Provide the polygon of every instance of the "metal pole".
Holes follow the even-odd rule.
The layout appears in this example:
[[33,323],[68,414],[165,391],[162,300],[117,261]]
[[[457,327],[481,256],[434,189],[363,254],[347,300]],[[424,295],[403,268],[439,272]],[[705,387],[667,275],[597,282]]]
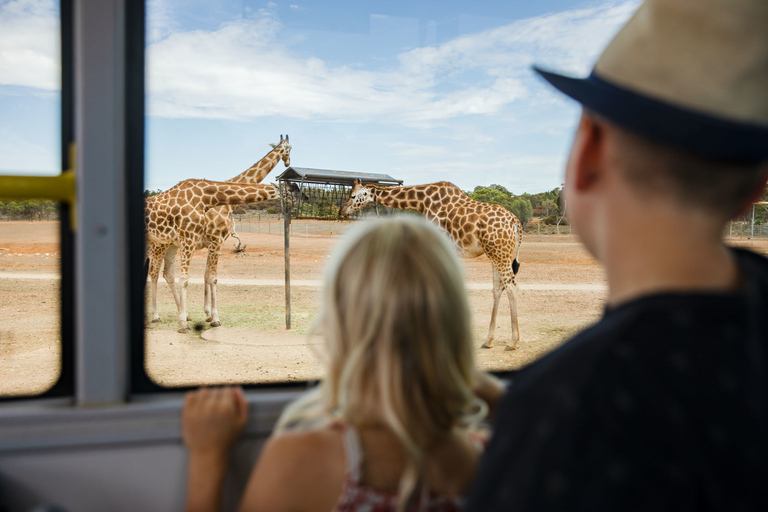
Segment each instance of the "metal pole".
[[729,233],[729,243],[733,242],[732,241],[732,234],[733,222],[731,218],[730,222]]
[[755,204],[753,204],[752,218],[751,233],[751,244],[753,247],[754,243],[754,236],[755,216]]
[[290,234],[291,208],[290,204],[285,204],[284,219],[284,240],[285,274],[285,302],[286,324],[286,330],[291,330],[291,308],[290,285]]

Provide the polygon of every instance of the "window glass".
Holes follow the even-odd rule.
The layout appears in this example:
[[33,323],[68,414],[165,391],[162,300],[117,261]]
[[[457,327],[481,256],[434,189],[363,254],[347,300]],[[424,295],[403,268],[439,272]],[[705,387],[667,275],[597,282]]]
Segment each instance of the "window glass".
[[[406,186],[450,181],[477,200],[502,204],[519,217],[525,229],[520,254],[518,309],[521,340],[516,351],[503,350],[513,334],[507,298],[502,298],[495,331],[496,346],[486,351],[479,348],[487,336],[493,303],[491,262],[486,255],[465,262],[479,362],[493,370],[517,369],[551,350],[574,331],[599,317],[605,298],[604,273],[572,236],[559,195],[565,160],[579,109],[550,90],[530,69],[534,62],[578,75],[587,74],[600,50],[638,5],[638,1],[549,0],[541,2],[400,2],[313,1],[290,3],[238,1],[209,3],[175,0],[149,1],[146,45],[147,109],[146,195],[153,195],[189,178],[230,180],[260,161],[285,134],[290,134],[291,167],[388,175]],[[190,332],[179,334],[176,302],[160,270],[157,288],[157,322],[153,322],[152,283],[147,288],[146,368],[153,381],[168,386],[220,382],[278,382],[319,377],[321,342],[304,338],[319,307],[319,282],[328,253],[352,221],[338,219],[337,188],[305,185],[303,201],[314,206],[291,223],[291,330],[285,328],[283,219],[278,201],[235,207],[231,219],[240,238],[223,240],[217,267],[217,303],[220,326],[212,327],[203,308],[207,251],[201,249],[191,257],[187,302]],[[281,160],[263,180],[272,183],[286,170]],[[174,270],[178,279],[181,263],[177,255]]]
[[[0,316],[4,319],[0,328],[0,396],[34,395],[44,392],[56,382],[61,370],[60,227],[58,205],[52,201],[3,198],[0,190]],[[55,175],[61,173],[61,64],[59,7],[57,2],[45,0],[1,0],[0,5],[0,175]]]

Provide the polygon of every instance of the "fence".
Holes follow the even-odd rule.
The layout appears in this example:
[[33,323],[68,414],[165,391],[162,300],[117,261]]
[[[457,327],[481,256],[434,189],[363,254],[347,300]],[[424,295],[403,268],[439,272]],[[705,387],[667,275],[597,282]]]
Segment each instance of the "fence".
[[[332,221],[294,219],[291,223],[291,235],[295,237],[330,237],[339,235],[351,227],[355,221],[336,220]],[[284,222],[280,215],[269,214],[251,215],[232,215],[236,231],[246,233],[257,233],[283,235]],[[726,225],[723,235],[725,241],[749,240],[752,235],[752,227],[750,222],[742,221],[735,221]],[[524,228],[524,234],[543,235],[568,235],[572,233],[570,226],[561,224],[559,228],[554,225],[546,225],[542,223],[528,223]],[[768,224],[755,224],[754,229],[754,239],[768,239]]]
[[[726,226],[723,236],[726,241],[735,240],[749,240],[752,236],[752,226],[750,222],[742,221],[733,221]],[[754,237],[755,239],[768,237],[768,224],[754,224]]]
[[[353,221],[326,221],[293,219],[291,222],[291,236],[296,237],[331,237],[339,235],[348,229],[353,225]],[[284,234],[284,220],[278,216],[272,215],[267,216],[243,217],[236,215],[233,217],[235,229],[239,233],[256,233],[280,235]]]

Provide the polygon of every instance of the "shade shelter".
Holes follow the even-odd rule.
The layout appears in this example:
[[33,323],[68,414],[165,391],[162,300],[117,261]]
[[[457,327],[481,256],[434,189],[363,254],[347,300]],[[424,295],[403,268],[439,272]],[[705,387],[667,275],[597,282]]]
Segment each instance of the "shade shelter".
[[[290,268],[290,248],[291,218],[297,218],[326,220],[339,218],[341,208],[348,198],[355,181],[382,186],[400,186],[404,182],[385,174],[379,174],[297,167],[290,167],[277,177],[280,186],[282,211],[284,220],[285,286],[286,308],[286,329],[291,329]],[[375,212],[379,214],[379,205],[375,204]]]
[[339,217],[339,210],[347,199],[355,180],[359,180],[365,184],[373,184],[381,186],[402,185],[402,181],[385,174],[379,174],[297,167],[289,167],[278,177],[281,187],[287,187],[291,192],[290,210],[293,218],[330,219],[335,219]]

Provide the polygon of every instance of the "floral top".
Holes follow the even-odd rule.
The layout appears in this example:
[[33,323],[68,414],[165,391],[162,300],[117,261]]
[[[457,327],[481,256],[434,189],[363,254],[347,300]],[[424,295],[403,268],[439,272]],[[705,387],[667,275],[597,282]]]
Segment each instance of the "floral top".
[[[378,490],[361,485],[363,454],[358,433],[352,426],[344,425],[339,425],[343,430],[345,452],[347,461],[347,474],[341,496],[334,510],[336,512],[391,512],[397,509],[397,492]],[[463,503],[463,499],[455,496],[443,496],[430,494],[425,502],[420,503],[417,499],[406,508],[407,512],[457,512],[461,510]]]

